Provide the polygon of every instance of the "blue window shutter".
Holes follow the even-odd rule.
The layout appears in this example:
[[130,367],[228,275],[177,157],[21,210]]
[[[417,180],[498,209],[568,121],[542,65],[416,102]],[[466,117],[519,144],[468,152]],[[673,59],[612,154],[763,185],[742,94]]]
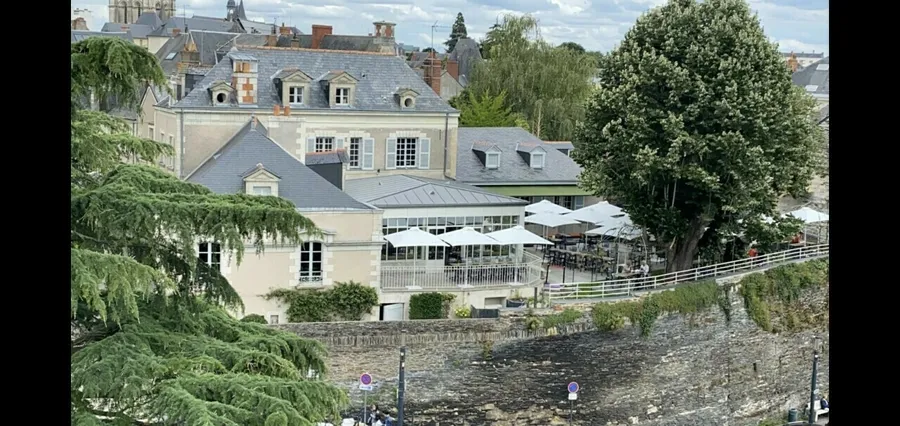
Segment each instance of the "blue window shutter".
[[305,152],[315,152],[315,146],[316,138],[314,137],[311,137],[307,138],[307,151]]
[[385,168],[389,170],[396,169],[396,150],[397,138],[387,138],[386,161]]
[[374,148],[375,140],[372,138],[364,138],[362,142],[362,157],[361,168],[364,170],[374,170]]
[[431,142],[429,138],[420,138],[418,142],[418,150],[417,169],[430,169],[430,142]]

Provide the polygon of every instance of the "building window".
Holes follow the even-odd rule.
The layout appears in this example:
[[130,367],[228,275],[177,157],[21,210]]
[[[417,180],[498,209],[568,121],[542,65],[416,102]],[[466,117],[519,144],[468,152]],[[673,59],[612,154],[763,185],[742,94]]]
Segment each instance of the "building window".
[[154,136],[155,130],[154,126],[149,126],[148,129],[148,139],[153,140],[155,140],[155,134]]
[[355,137],[350,139],[348,152],[349,160],[349,168],[360,168],[360,149],[362,142],[362,138]]
[[334,101],[335,105],[349,105],[349,96],[350,88],[335,88],[335,99]]
[[269,324],[275,325],[279,324],[279,315],[276,315],[272,314],[274,315],[269,315]]
[[203,242],[199,244],[198,251],[199,261],[211,266],[213,270],[219,271],[221,266],[221,248],[220,244],[216,243]]
[[317,137],[315,144],[315,152],[324,152],[333,151],[334,145],[334,137]]
[[396,146],[396,168],[416,168],[417,150],[417,138],[398,138]]
[[164,142],[165,140],[166,135],[165,132],[160,132],[160,142]]
[[499,167],[500,153],[486,153],[486,159],[485,166],[490,169],[495,169]]
[[299,269],[300,277],[300,282],[317,282],[322,280],[322,243],[318,242],[307,242],[302,244],[301,249],[300,265]]
[[252,189],[252,195],[268,196],[272,195],[272,187],[267,185],[265,186],[253,186]]
[[293,86],[289,88],[289,92],[288,96],[290,104],[303,104],[303,87]]
[[544,164],[544,153],[532,153],[531,156],[531,162],[530,166],[533,168],[538,169],[543,168]]

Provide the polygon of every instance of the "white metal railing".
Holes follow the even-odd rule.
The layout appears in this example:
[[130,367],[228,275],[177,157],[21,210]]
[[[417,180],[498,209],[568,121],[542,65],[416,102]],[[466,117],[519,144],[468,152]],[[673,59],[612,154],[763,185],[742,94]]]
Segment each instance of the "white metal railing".
[[525,251],[520,263],[510,259],[503,259],[499,263],[462,265],[456,266],[441,266],[413,265],[411,261],[396,261],[382,262],[381,271],[381,289],[388,291],[410,291],[427,290],[505,287],[512,285],[533,285],[538,284],[541,277],[541,258]]
[[821,244],[820,245],[804,246],[762,255],[752,258],[746,258],[682,271],[678,271],[656,276],[619,279],[593,282],[546,284],[544,291],[550,301],[557,300],[568,300],[593,299],[628,296],[632,295],[637,291],[647,291],[686,282],[696,281],[760,269],[791,261],[825,257],[829,256],[829,244]]

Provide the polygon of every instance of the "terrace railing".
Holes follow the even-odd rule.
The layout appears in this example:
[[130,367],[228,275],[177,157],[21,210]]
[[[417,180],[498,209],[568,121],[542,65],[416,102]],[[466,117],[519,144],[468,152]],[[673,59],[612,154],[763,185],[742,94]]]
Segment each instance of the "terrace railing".
[[412,261],[383,261],[381,268],[381,289],[387,291],[417,291],[500,288],[512,286],[531,286],[539,284],[541,279],[541,258],[525,251],[520,263],[510,259],[503,259],[498,263],[449,266],[427,266],[413,265]]
[[545,284],[544,292],[550,302],[609,298],[631,296],[636,292],[654,290],[687,282],[691,282],[764,269],[784,263],[825,257],[829,256],[829,244],[804,246],[748,258],[654,276],[600,281],[592,282]]

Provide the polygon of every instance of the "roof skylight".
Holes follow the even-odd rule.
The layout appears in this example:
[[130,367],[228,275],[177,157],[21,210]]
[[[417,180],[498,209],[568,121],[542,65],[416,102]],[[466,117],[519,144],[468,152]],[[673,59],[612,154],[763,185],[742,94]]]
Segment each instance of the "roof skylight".
[[806,85],[805,88],[806,91],[810,92],[814,92],[818,89],[818,85]]
[[170,52],[165,58],[165,60],[171,60],[175,57],[177,52]]
[[816,68],[817,71],[828,71],[829,69],[829,65],[831,64],[818,64]]

